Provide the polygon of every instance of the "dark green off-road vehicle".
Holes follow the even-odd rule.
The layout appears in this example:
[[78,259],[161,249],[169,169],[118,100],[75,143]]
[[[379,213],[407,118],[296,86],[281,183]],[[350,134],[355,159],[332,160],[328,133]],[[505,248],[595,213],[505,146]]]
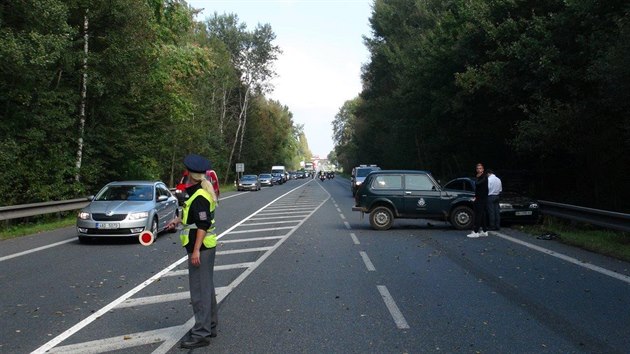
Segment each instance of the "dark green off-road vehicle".
[[457,230],[471,229],[473,224],[473,201],[474,193],[461,191],[443,190],[429,172],[412,170],[383,170],[371,172],[359,188],[355,196],[355,205],[351,210],[368,213],[371,226],[377,230],[387,230],[391,227],[395,218],[419,218],[449,221]]

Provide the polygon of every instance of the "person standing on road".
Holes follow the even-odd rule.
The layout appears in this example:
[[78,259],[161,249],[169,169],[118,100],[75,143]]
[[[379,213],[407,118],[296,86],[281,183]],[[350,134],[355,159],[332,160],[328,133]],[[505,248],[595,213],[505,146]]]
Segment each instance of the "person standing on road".
[[216,337],[217,333],[216,327],[218,322],[216,294],[213,279],[213,273],[217,241],[214,224],[214,214],[217,200],[212,184],[206,179],[205,172],[211,169],[211,163],[202,156],[191,154],[184,159],[184,164],[189,172],[192,184],[185,190],[190,197],[184,202],[181,218],[176,218],[167,226],[170,230],[180,223],[184,226],[180,233],[180,239],[188,254],[188,270],[190,291],[195,323],[190,331],[180,344],[181,348],[192,349],[209,345],[210,337]]
[[488,197],[488,178],[482,163],[477,163],[476,168],[475,195],[473,203],[474,211],[474,231],[466,236],[470,238],[476,238],[482,236],[488,236],[487,229],[487,217],[486,213]]
[[502,191],[502,183],[500,179],[494,174],[492,170],[488,169],[487,171],[488,181],[488,195],[487,210],[489,222],[488,228],[491,230],[500,230],[500,213],[499,196]]

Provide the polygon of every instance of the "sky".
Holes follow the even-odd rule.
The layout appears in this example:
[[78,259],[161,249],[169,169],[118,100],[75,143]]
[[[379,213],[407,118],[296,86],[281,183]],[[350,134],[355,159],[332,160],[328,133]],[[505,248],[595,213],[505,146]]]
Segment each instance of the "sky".
[[275,43],[283,52],[273,66],[278,77],[273,79],[274,91],[266,96],[288,107],[292,113],[294,123],[303,125],[311,152],[324,159],[333,149],[332,122],[344,102],[358,96],[361,90],[361,66],[369,61],[369,53],[364,44],[363,36],[371,36],[369,21],[371,15],[373,0],[188,0],[187,2],[194,8],[203,10],[196,20],[203,21],[214,14],[236,14],[241,22],[247,24],[247,31],[253,31],[258,24],[269,24],[276,36]]

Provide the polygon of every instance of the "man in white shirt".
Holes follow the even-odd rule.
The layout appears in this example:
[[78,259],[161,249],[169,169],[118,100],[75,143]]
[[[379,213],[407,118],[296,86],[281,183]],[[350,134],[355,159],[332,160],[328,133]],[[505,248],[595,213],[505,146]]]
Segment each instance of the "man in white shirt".
[[500,179],[494,174],[492,170],[487,170],[488,174],[488,191],[487,212],[489,220],[489,230],[499,230],[500,226],[500,215],[499,196],[502,191],[502,183]]

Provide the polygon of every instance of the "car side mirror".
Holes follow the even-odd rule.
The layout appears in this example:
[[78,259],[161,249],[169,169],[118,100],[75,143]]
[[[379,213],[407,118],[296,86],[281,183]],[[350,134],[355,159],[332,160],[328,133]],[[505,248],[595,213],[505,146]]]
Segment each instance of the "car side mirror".
[[157,202],[163,202],[168,200],[168,196],[162,195],[158,197]]
[[95,197],[94,195],[91,195],[85,198],[89,201],[92,201]]

